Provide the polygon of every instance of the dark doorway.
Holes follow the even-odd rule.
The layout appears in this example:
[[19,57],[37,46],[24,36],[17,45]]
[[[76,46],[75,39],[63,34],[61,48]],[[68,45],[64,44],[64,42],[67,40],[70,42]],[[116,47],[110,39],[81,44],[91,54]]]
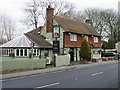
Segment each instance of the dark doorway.
[[70,53],[69,51],[70,57],[70,62],[74,61],[74,48],[70,48]]

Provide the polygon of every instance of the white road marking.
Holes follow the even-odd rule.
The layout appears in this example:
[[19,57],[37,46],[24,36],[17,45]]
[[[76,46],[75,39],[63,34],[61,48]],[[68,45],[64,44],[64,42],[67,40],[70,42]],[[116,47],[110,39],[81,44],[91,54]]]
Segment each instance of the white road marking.
[[95,74],[90,74],[93,76],[98,75],[98,73],[93,73]]
[[58,81],[57,83],[55,83],[51,84],[38,87],[34,88],[36,89],[48,87],[60,84]]
[[99,73],[90,74],[93,76],[99,75],[105,73],[103,72],[97,72]]
[[78,80],[78,78],[75,79]]
[[103,74],[103,72],[99,72],[99,74]]

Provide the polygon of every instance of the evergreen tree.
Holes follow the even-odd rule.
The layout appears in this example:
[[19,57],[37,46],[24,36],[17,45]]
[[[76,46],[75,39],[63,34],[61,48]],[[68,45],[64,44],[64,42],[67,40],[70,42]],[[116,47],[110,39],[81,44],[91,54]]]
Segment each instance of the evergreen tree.
[[86,39],[85,37],[81,44],[81,47],[79,53],[80,58],[82,58],[84,60],[91,60],[91,50],[89,42],[86,40]]

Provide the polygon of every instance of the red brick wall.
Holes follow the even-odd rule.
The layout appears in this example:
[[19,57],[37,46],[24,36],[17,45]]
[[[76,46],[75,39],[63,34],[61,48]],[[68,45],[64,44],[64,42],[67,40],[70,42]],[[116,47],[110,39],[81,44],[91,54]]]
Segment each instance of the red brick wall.
[[94,37],[89,36],[89,37],[88,41],[93,44],[95,48],[97,48],[101,47],[101,37],[98,37],[98,42],[94,42]]
[[[77,41],[70,41],[70,34],[66,33],[64,33],[64,47],[81,47],[81,43],[84,38],[84,36],[78,35],[77,36]],[[101,38],[99,36],[98,43],[95,43],[94,41],[94,37],[90,36],[89,35],[88,40],[89,42],[93,43],[94,47],[97,48],[101,47]]]

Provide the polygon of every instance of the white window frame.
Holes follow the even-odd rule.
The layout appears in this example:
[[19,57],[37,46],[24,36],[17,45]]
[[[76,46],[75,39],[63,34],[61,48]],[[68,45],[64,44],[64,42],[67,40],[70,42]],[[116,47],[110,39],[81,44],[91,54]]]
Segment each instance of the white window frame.
[[85,37],[88,42],[88,36],[85,36]]
[[98,37],[94,37],[94,42],[98,43],[96,42],[98,42]]
[[70,41],[77,41],[77,34],[70,34]]

